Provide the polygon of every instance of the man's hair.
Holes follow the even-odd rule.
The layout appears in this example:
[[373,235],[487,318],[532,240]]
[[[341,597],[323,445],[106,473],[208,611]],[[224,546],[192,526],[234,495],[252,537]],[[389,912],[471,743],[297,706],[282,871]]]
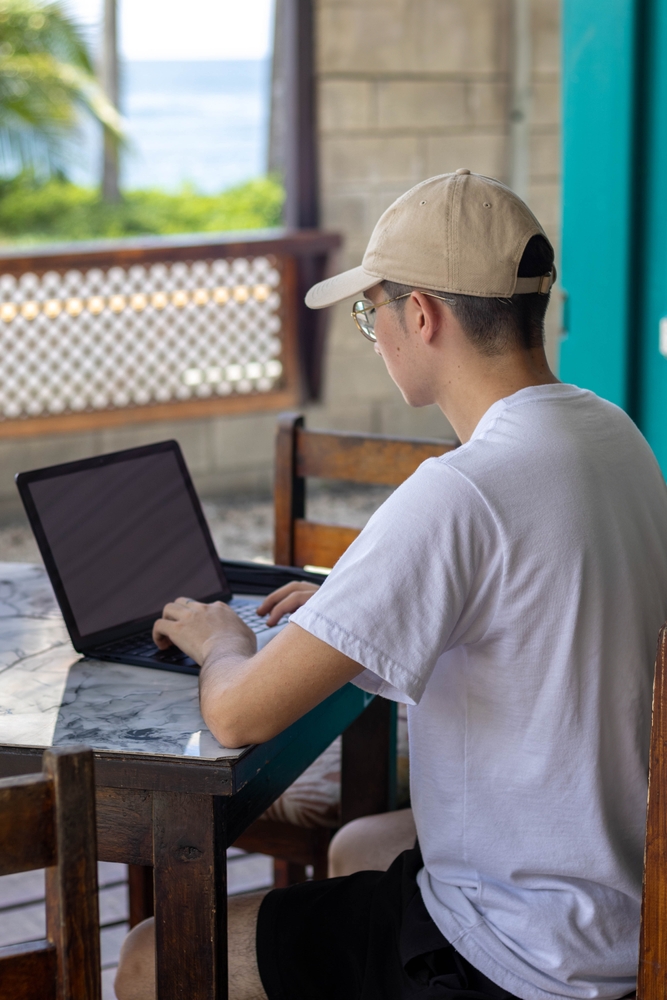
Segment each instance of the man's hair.
[[[481,353],[491,356],[498,355],[517,347],[528,349],[541,346],[544,341],[544,319],[551,294],[516,294],[510,298],[491,298],[439,292],[434,292],[446,301],[469,339]],[[535,277],[547,274],[551,271],[554,261],[553,250],[543,236],[535,235],[528,241],[518,268],[518,277]],[[419,288],[384,280],[381,285],[390,299]],[[402,312],[405,298],[393,304]]]

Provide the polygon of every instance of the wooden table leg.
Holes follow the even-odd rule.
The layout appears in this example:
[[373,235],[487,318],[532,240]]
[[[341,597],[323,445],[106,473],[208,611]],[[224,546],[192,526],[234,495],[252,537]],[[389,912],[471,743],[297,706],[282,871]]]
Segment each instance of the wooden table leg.
[[131,928],[154,914],[153,866],[129,864],[128,869],[129,924]]
[[157,951],[157,1000],[227,1000],[226,863],[224,820],[224,801],[218,797],[196,794],[155,792],[153,800],[153,837],[156,941]]

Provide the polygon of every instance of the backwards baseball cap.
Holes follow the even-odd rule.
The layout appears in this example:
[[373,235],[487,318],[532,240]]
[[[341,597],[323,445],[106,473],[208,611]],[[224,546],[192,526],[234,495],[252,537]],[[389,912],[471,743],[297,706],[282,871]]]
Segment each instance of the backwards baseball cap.
[[319,309],[360,294],[383,280],[387,280],[420,289],[483,297],[510,297],[515,294],[548,293],[556,279],[556,270],[539,277],[518,277],[518,267],[527,244],[533,236],[540,235],[549,242],[542,227],[524,202],[500,181],[461,168],[454,173],[440,175],[421,182],[397,199],[382,215],[375,227],[360,266],[320,282],[309,290],[305,301],[310,308]]

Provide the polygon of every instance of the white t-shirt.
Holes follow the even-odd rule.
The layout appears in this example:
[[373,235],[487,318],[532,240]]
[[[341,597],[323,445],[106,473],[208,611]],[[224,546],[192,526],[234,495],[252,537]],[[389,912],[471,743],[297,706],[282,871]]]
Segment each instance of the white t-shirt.
[[622,997],[634,988],[637,961],[653,662],[659,628],[667,616],[667,487],[646,441],[622,410],[577,387],[559,384],[526,388],[490,406],[468,443],[440,458],[427,460],[377,511],[318,592],[290,620],[366,667],[355,681],[360,687],[409,704],[411,796],[424,865],[417,880],[431,918],[456,949],[488,978],[525,1000]]

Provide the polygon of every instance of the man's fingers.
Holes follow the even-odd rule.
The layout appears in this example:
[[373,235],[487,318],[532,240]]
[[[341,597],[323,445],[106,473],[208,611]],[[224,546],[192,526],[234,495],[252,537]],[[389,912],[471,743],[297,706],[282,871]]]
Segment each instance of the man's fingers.
[[155,644],[159,649],[165,649],[174,644],[168,633],[174,627],[171,621],[163,618],[156,621],[153,626],[152,637]]
[[200,603],[184,597],[179,597],[173,602],[168,603],[164,608],[162,614],[163,618],[175,621],[180,621],[189,612],[194,611],[203,606]]
[[259,615],[267,614],[271,609],[285,597],[290,594],[295,590],[300,588],[303,585],[298,581],[293,581],[281,587],[265,597],[261,605],[258,606],[257,611]]
[[[268,595],[257,609],[257,614],[263,616],[279,606],[282,601],[295,595],[298,595],[298,603],[291,606],[289,610],[294,611],[300,606],[318,589],[317,585],[301,581],[292,581]],[[271,614],[271,618],[275,617]]]
[[265,623],[270,627],[278,623],[284,614],[290,614],[294,612],[305,603],[302,592],[295,592],[287,596],[273,607]]

